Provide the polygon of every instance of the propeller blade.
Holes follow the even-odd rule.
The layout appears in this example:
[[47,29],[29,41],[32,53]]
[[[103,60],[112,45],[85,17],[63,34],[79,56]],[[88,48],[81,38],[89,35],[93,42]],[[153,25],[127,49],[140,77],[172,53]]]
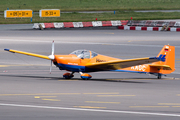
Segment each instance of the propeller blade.
[[54,40],[52,43],[52,51],[51,55],[47,56],[52,60],[54,60],[55,56],[54,55]]
[[51,75],[52,67],[52,59],[51,61],[50,72]]
[[48,56],[51,60],[50,73],[51,75],[52,67],[52,61],[53,63],[52,59],[53,61],[55,57],[54,56],[54,41],[52,41],[52,51],[51,55]]
[[52,43],[52,54],[50,55],[54,55],[54,40]]

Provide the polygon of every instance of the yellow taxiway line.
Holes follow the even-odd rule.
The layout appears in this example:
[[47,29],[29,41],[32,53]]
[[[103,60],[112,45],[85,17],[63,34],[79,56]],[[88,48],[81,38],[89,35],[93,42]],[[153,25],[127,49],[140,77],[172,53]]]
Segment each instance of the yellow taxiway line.
[[87,103],[99,103],[112,104],[120,104],[120,102],[109,102],[97,101],[84,101]]
[[58,97],[56,96],[34,96],[34,98],[46,98],[49,97],[47,98],[54,97]]
[[61,101],[58,99],[43,99],[41,100],[53,101]]
[[131,108],[157,108],[166,107],[166,108],[171,106],[128,106]]

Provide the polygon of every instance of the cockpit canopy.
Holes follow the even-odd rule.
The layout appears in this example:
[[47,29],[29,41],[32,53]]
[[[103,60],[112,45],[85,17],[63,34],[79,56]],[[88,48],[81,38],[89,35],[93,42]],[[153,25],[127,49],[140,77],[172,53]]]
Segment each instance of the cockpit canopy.
[[80,58],[84,59],[85,58],[92,58],[98,55],[98,54],[92,51],[86,50],[77,50],[69,54],[73,54]]

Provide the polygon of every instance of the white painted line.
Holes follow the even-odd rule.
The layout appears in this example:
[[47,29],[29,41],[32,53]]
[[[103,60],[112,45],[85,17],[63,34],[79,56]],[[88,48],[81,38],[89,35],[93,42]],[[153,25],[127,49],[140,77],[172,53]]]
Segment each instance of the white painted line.
[[[55,43],[70,44],[85,44],[100,45],[110,45],[123,46],[121,45],[126,46],[136,46],[151,47],[158,47],[162,48],[164,46],[160,45],[150,45],[136,44],[126,44],[112,43],[106,43],[100,42],[102,43],[94,42],[70,42],[72,41],[68,42],[61,41],[57,40],[59,41],[55,41]],[[52,40],[42,41],[41,39],[40,41],[34,40],[26,40],[12,39],[0,39],[0,41],[5,41],[20,42],[28,42],[33,43],[31,42],[38,43],[46,43],[44,42],[48,43],[52,43]],[[175,46],[176,48],[180,48],[180,46]]]
[[[69,42],[59,41],[55,41],[55,43],[70,44],[90,44],[95,45],[93,44],[97,45],[101,44],[99,45],[121,45],[119,46],[123,45],[124,47],[124,45],[129,46],[136,46],[151,47],[161,47],[161,48],[164,46],[160,45],[148,45],[134,44],[125,44],[111,43],[105,43],[101,42],[103,43],[93,42]],[[0,41],[4,41],[8,42],[6,41],[19,42],[29,42],[34,43],[32,42],[37,43],[46,43],[44,42],[48,43],[52,43],[52,41],[51,40],[47,41],[49,40],[45,41],[40,40],[42,41],[32,40],[26,40],[12,39],[0,39]],[[180,46],[174,46],[176,47],[180,47]]]
[[180,114],[172,114],[158,113],[142,112],[126,111],[109,110],[95,109],[90,109],[74,108],[58,107],[44,106],[28,105],[12,104],[8,104],[0,103],[0,106],[4,106],[19,107],[34,108],[49,109],[65,110],[70,110],[81,111],[85,111],[98,112],[113,113],[119,113],[128,114],[132,114],[147,115],[162,116],[169,116],[180,117]]

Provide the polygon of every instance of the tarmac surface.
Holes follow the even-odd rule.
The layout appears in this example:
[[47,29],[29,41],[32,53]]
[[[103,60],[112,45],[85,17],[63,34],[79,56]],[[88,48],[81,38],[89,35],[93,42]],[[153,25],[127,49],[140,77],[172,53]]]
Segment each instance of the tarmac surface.
[[[180,116],[180,92],[179,88],[180,84],[180,49],[179,32],[140,31],[125,31],[112,28],[110,29],[84,29],[78,30],[76,29],[43,30],[32,30],[32,24],[23,25],[0,25],[0,108],[0,119],[5,120],[50,120],[48,119],[57,120],[61,119],[66,120],[90,120],[94,119],[103,120],[117,120],[121,119],[126,120],[153,120],[179,120]],[[75,77],[70,80],[63,79],[62,76],[66,71],[60,71],[54,66],[51,74],[49,74],[50,65],[50,61],[38,58],[17,54],[15,54],[4,51],[4,48],[14,49],[24,51],[46,55],[51,54],[51,44],[52,40],[55,40],[55,54],[68,54],[77,49],[86,49],[94,51],[100,54],[124,59],[144,57],[155,57],[166,43],[176,47],[176,71],[173,73],[159,80],[155,76],[143,74],[111,72],[105,72],[89,73],[93,76],[91,80],[81,80],[79,73],[75,73]]]

